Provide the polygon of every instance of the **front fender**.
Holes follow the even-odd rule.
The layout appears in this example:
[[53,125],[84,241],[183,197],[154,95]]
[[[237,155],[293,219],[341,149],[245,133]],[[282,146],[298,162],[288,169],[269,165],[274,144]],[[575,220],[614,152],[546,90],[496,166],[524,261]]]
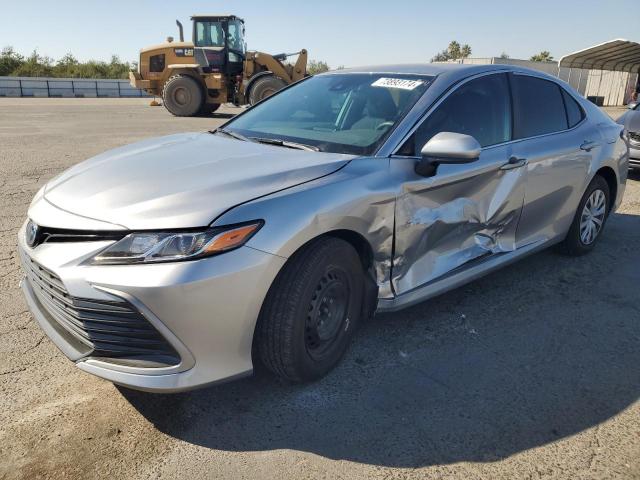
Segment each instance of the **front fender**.
[[339,171],[314,181],[237,206],[216,219],[213,225],[224,225],[255,219],[263,219],[266,225],[246,244],[253,248],[287,258],[312,239],[338,229],[352,231],[364,237],[369,244],[373,253],[376,279],[381,297],[391,297],[390,272],[392,254],[396,189],[397,182],[389,176],[389,159],[379,158],[359,158],[352,161]]

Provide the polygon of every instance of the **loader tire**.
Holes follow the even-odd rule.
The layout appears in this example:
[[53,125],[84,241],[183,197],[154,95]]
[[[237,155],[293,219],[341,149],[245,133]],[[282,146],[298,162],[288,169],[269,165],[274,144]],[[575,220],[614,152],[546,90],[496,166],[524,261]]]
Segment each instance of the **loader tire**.
[[286,82],[278,77],[271,75],[258,78],[251,88],[249,96],[249,103],[253,105],[266,98],[267,98],[286,86]]
[[175,116],[184,117],[189,117],[197,115],[200,111],[204,102],[204,97],[202,89],[196,80],[191,77],[184,75],[174,75],[164,85],[162,96],[166,109]]

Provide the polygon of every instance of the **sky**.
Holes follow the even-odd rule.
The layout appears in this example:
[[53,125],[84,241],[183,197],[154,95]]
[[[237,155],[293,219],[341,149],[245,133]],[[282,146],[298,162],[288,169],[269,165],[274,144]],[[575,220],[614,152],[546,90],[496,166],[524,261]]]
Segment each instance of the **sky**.
[[471,45],[473,57],[491,57],[506,52],[511,58],[527,58],[542,50],[549,50],[556,59],[568,53],[616,38],[640,41],[640,31],[636,23],[624,19],[638,18],[639,0],[594,1],[590,0],[541,0],[521,2],[514,0],[439,0],[323,0],[319,1],[247,0],[240,1],[162,0],[21,0],[0,0],[0,48],[11,45],[20,53],[27,54],[34,50],[57,59],[69,52],[81,60],[108,60],[113,53],[124,60],[136,61],[140,48],[162,42],[168,35],[178,37],[175,18],[185,23],[185,36],[190,38],[189,17],[193,14],[232,13],[245,19],[248,48],[269,53],[293,52],[305,47],[312,59],[326,61],[331,67],[394,63],[427,62],[453,40]]

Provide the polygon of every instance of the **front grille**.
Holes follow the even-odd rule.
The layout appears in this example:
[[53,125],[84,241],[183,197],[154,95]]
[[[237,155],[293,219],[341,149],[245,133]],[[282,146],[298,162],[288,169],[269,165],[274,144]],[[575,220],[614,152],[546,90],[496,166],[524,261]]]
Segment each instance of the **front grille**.
[[638,144],[640,145],[640,133],[638,132],[629,132],[629,138],[631,143]]
[[76,242],[99,241],[118,241],[125,237],[128,233],[127,231],[95,231],[73,230],[53,228],[44,226],[39,226],[39,236],[41,240],[37,243],[64,242]]
[[180,357],[174,349],[135,307],[125,300],[107,301],[74,297],[70,296],[61,280],[56,274],[45,268],[23,253],[22,258],[23,267],[28,281],[42,307],[63,331],[65,337],[88,356],[127,365],[152,366],[162,366],[175,365],[180,362]]

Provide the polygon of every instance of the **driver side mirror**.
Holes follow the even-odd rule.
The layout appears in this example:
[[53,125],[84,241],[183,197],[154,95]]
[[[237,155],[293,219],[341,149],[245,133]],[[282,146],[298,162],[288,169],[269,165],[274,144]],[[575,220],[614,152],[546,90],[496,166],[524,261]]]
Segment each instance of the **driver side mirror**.
[[479,158],[481,151],[481,146],[477,140],[472,136],[458,133],[448,132],[440,132],[432,137],[421,149],[421,160],[416,164],[415,169],[416,173],[422,176],[430,176],[434,174],[436,167],[440,164],[461,164],[474,162]]

